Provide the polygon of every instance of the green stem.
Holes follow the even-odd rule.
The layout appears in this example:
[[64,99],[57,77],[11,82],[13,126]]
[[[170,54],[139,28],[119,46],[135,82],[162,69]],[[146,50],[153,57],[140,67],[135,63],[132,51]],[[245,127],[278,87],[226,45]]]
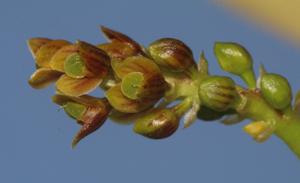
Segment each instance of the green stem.
[[271,106],[266,103],[259,93],[253,91],[241,90],[239,92],[241,99],[236,103],[235,108],[237,111],[239,113],[250,119],[257,121],[263,120],[274,125],[275,133],[278,137],[286,143],[292,151],[296,154],[299,159],[300,157],[300,117],[292,113],[289,113],[285,115],[281,112],[274,110]]
[[[233,106],[233,107],[238,114],[244,118],[248,118],[254,121],[264,121],[270,126],[272,130],[267,133],[273,133],[286,143],[288,146],[297,156],[300,160],[300,115],[295,115],[296,111],[294,111],[290,108],[284,111],[279,111],[275,109],[266,102],[263,98],[259,91],[255,91],[255,78],[253,72],[248,72],[244,74],[243,78],[251,90],[246,90],[238,86],[236,86],[238,92],[240,97]],[[177,115],[181,115],[185,112],[191,107],[191,103],[189,100],[194,96],[198,96],[198,87],[202,77],[192,79],[188,79],[177,75],[169,75],[166,79],[171,86],[172,84],[172,89],[169,93],[170,97],[169,102],[178,99],[184,99],[178,106],[174,106],[174,111],[176,111]]]
[[300,119],[297,115],[297,117],[293,117],[284,121],[284,122],[279,123],[277,128],[275,132],[276,135],[286,143],[289,147],[297,156],[300,160]]
[[171,108],[178,117],[180,117],[189,110],[192,106],[192,102],[191,98],[185,98],[185,99],[175,106]]
[[247,71],[241,75],[242,79],[246,82],[247,86],[251,89],[255,89],[256,87],[256,82],[254,73],[252,69]]

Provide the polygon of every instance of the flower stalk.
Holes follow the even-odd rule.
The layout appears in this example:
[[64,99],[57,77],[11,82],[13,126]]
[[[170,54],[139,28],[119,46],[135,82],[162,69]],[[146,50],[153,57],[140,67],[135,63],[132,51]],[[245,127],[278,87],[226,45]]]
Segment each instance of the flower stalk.
[[[188,128],[198,119],[208,122],[219,120],[224,124],[231,125],[241,122],[245,119],[250,119],[254,121],[244,127],[244,131],[256,141],[261,143],[268,139],[273,134],[277,136],[300,158],[300,93],[296,95],[294,103],[292,105],[292,91],[288,80],[279,74],[267,73],[262,66],[260,70],[260,77],[256,79],[253,67],[253,60],[250,53],[241,44],[230,42],[217,42],[214,47],[214,53],[221,68],[225,71],[242,78],[248,88],[243,88],[233,81],[230,77],[211,75],[208,68],[208,62],[202,51],[199,63],[196,64],[192,51],[187,45],[178,39],[170,38],[164,38],[154,41],[147,47],[141,46],[134,40],[124,34],[105,27],[100,28],[109,41],[95,46],[80,40],[74,43],[59,39],[35,38],[28,40],[28,45],[38,69],[30,76],[29,83],[34,89],[41,89],[48,86],[52,83],[56,82],[56,95],[52,98],[53,102],[61,106],[67,114],[81,126],[80,130],[75,136],[72,143],[72,147],[76,146],[81,140],[99,129],[108,118],[122,124],[133,124],[133,131],[145,137],[153,139],[161,139],[169,137],[175,133],[180,125],[180,120],[183,119],[184,128]],[[104,90],[104,96],[100,98],[91,96],[91,92],[100,88]],[[176,101],[176,105],[171,104]]]
[[243,89],[239,91],[239,95],[243,98],[236,103],[234,108],[236,109],[238,113],[244,116],[249,119],[257,121],[264,121],[273,127],[275,135],[276,135],[287,144],[290,149],[296,154],[299,159],[300,157],[300,118],[299,114],[289,113],[291,114],[286,115],[280,112],[273,108],[262,98],[261,94],[256,92]]

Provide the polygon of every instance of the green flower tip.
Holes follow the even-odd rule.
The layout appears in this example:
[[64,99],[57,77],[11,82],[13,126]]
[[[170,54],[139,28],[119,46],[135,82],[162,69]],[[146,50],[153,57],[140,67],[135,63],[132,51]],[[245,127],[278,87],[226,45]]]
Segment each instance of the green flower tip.
[[217,58],[219,64],[224,71],[240,76],[247,84],[250,88],[254,88],[256,87],[255,74],[254,74],[252,66],[253,66],[253,62],[250,53],[242,46],[240,44],[228,42],[216,42],[214,46],[214,52]]
[[260,85],[261,91],[263,96],[265,100],[275,108],[281,110],[282,110],[288,107],[291,103],[292,97],[292,93],[290,85],[286,78],[278,74],[268,73],[266,73],[262,75]]

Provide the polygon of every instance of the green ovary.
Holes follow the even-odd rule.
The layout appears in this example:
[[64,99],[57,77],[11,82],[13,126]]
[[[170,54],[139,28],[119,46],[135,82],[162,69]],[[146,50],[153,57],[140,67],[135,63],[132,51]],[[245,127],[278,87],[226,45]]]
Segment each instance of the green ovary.
[[64,105],[64,109],[67,114],[71,117],[77,119],[75,120],[80,120],[80,119],[83,115],[85,112],[87,108],[87,107],[81,104],[73,102],[68,102]]
[[142,73],[140,72],[133,72],[128,74],[123,78],[121,86],[121,89],[122,93],[127,97],[134,100],[139,98],[139,94],[141,94],[144,82],[144,77]]
[[67,75],[73,78],[81,78],[85,77],[87,73],[87,68],[86,70],[85,64],[81,57],[78,53],[76,53],[71,55],[66,59],[66,60],[64,64],[65,72]]

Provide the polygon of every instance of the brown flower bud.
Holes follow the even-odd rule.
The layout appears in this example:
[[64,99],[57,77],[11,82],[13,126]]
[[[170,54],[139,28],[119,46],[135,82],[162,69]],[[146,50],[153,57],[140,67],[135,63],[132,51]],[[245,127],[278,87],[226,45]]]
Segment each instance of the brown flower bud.
[[63,73],[47,68],[39,68],[41,69],[37,69],[31,76],[28,82],[31,86],[32,87],[36,89],[41,89],[46,87],[57,80],[62,74]]
[[[36,47],[31,44],[30,45],[31,40],[29,40],[29,47],[32,53],[34,53],[33,55],[36,61],[36,64],[40,67],[45,67],[50,68],[50,63],[51,59],[56,52],[63,47],[71,44],[70,42],[63,40],[55,40],[45,41],[45,43],[39,47],[37,46]],[[38,47],[38,49],[36,48]]]
[[36,56],[37,51],[41,48],[40,47],[49,42],[53,40],[46,38],[31,38],[33,39],[29,39],[27,42],[28,48],[29,46],[30,52],[31,52],[33,57],[35,58]]
[[113,42],[101,44],[97,46],[99,48],[103,50],[109,55],[111,59],[122,60],[123,60],[131,56],[141,55],[139,54],[141,54],[140,50],[137,50],[133,48],[133,47],[129,45],[116,40],[111,41]]
[[143,51],[140,45],[135,41],[126,35],[121,33],[108,28],[103,26],[101,26],[101,30],[105,36],[106,36],[108,40],[112,41],[112,43],[115,42],[119,42],[117,43],[122,44],[120,43],[130,46],[133,52],[138,53],[144,54],[143,53]]
[[191,49],[181,41],[173,38],[163,38],[154,42],[149,45],[148,50],[151,56],[157,64],[167,69],[172,71],[181,72],[191,67],[196,67]]
[[111,110],[111,107],[107,100],[103,98],[98,98],[90,96],[85,95],[85,96],[76,97],[72,97],[64,95],[56,95],[52,97],[53,102],[58,103],[56,104],[61,105],[69,116],[77,120],[77,121],[82,127],[74,138],[72,143],[72,147],[75,147],[78,142],[82,139],[87,136],[101,127],[107,118]]
[[178,118],[172,110],[168,109],[154,109],[144,116],[137,120],[134,126],[134,131],[137,133],[149,138],[156,139],[160,139],[168,137],[172,135],[177,129],[179,125],[179,120]]

